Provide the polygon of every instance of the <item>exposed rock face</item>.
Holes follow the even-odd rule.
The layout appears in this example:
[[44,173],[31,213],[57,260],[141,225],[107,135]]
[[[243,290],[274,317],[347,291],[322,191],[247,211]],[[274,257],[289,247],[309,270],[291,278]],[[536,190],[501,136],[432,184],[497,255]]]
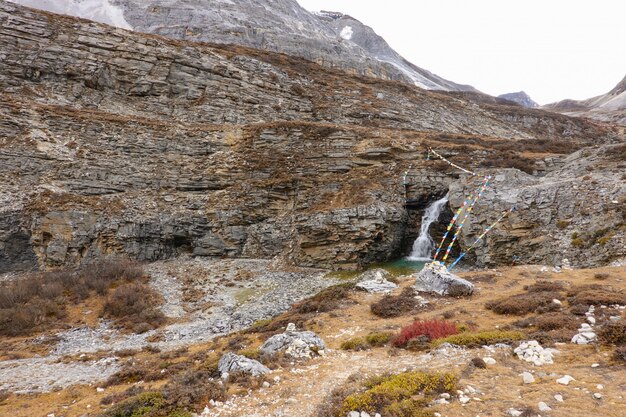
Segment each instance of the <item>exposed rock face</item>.
[[542,108],[549,110],[572,116],[585,117],[603,121],[608,121],[626,126],[626,75],[612,90],[605,94],[584,100],[574,100],[568,99],[546,105]]
[[523,91],[518,92],[502,94],[497,97],[499,98],[511,101],[516,103],[524,107],[531,108],[535,108],[540,106],[532,100],[528,94]]
[[256,377],[270,372],[270,370],[258,361],[248,358],[244,356],[235,354],[231,352],[228,352],[219,359],[218,367],[219,372],[223,375],[235,372],[239,372],[251,375]]
[[285,333],[275,335],[271,337],[260,347],[260,351],[265,354],[272,355],[281,352],[288,352],[295,357],[309,357],[313,351],[320,351],[325,349],[325,345],[322,339],[316,333],[309,331],[296,331],[294,323],[290,323]]
[[[457,84],[437,76],[408,62],[388,46],[373,30],[354,19],[338,13],[313,14],[304,9],[294,0],[222,0],[210,1],[188,0],[88,0],[92,7],[85,7],[86,0],[13,0],[17,3],[50,11],[82,17],[128,29],[165,36],[174,39],[241,45],[301,57],[328,67],[340,68],[354,74],[373,76],[385,79],[402,80],[428,89],[447,90],[475,90],[471,87]],[[343,30],[349,24],[354,30],[354,37],[350,30]]]
[[[515,205],[517,210],[490,233],[485,242],[476,246],[475,255],[480,265],[492,265],[509,262],[516,257],[520,263],[534,264],[547,262],[552,265],[562,265],[564,259],[579,267],[601,264],[626,257],[625,209],[626,197],[626,183],[623,178],[626,145],[622,144],[583,149],[569,156],[563,166],[540,178],[531,176],[516,170],[503,170],[496,173],[491,186],[485,193],[483,203],[476,206],[461,235],[461,244],[468,247],[480,233],[504,211]],[[450,201],[453,207],[458,207],[474,187],[475,182],[470,181],[472,185],[466,182],[452,183]]]
[[[165,259],[185,253],[197,256],[242,256],[268,258],[280,255],[301,266],[352,267],[397,256],[407,234],[414,234],[418,226],[404,208],[403,172],[411,168],[409,196],[427,204],[431,197],[444,195],[459,174],[447,165],[422,159],[428,143],[460,163],[479,166],[519,146],[538,140],[559,140],[566,146],[579,147],[592,140],[597,143],[621,140],[613,129],[579,119],[511,106],[472,102],[451,94],[429,92],[400,83],[355,77],[296,58],[235,46],[211,46],[165,39],[27,9],[0,0],[0,202],[0,270],[73,264],[105,254],[118,253],[145,260]],[[490,254],[479,252],[479,262],[507,261],[511,248],[505,245]],[[543,172],[553,168],[552,157],[541,162]]]

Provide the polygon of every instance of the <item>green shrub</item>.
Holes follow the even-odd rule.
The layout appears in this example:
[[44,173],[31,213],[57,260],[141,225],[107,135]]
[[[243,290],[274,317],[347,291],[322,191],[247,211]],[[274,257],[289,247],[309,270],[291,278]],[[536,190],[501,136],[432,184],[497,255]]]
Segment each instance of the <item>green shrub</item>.
[[389,342],[391,335],[388,333],[369,333],[365,338],[365,340],[370,346],[375,347],[380,347],[384,346]]
[[130,398],[114,406],[102,414],[100,415],[103,417],[139,417],[148,416],[164,409],[166,404],[165,399],[161,393],[157,392],[146,392]]
[[356,337],[345,341],[341,344],[340,348],[343,350],[348,350],[359,351],[369,349],[370,345],[366,342],[364,338],[360,337]]
[[[458,379],[454,374],[434,372],[430,373],[418,371],[410,371],[381,378],[372,386],[364,392],[353,394],[344,399],[342,411],[340,415],[344,416],[351,411],[357,410],[372,413],[391,406],[395,403],[401,403],[420,393],[429,394],[449,392],[456,390]],[[402,406],[396,405],[396,409]]]
[[513,341],[521,340],[525,337],[524,333],[517,331],[505,331],[496,330],[492,331],[486,331],[474,333],[468,332],[450,336],[440,339],[434,340],[430,343],[434,348],[444,343],[448,343],[456,345],[472,347],[479,347],[485,345],[489,345],[497,343],[507,343]]

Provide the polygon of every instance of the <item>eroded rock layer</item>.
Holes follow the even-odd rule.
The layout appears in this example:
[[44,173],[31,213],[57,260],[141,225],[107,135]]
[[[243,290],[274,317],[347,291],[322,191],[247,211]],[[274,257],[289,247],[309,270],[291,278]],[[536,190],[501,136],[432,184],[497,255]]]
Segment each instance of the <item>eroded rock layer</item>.
[[[560,155],[589,145],[623,141],[614,128],[537,110],[470,100],[460,95],[429,92],[400,83],[352,76],[297,58],[240,47],[197,44],[130,32],[73,18],[39,12],[0,1],[0,272],[20,268],[72,264],[104,254],[119,253],[148,261],[182,255],[276,257],[307,266],[350,267],[398,256],[408,236],[415,235],[420,206],[446,193],[459,174],[445,163],[424,160],[426,145],[435,146],[457,162],[478,168],[526,161],[528,170],[541,176],[563,165]],[[479,253],[478,261],[502,262],[497,244],[490,255]],[[405,196],[418,201],[416,213],[404,209]],[[411,173],[407,196],[401,178],[408,169]],[[548,246],[544,258],[557,250]]]

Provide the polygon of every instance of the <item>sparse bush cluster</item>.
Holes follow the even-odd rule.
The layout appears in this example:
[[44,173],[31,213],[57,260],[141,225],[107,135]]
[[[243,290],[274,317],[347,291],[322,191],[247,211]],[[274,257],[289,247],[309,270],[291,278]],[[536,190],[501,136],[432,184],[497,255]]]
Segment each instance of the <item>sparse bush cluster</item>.
[[373,314],[382,318],[389,318],[398,317],[413,312],[419,308],[419,304],[415,297],[415,291],[409,287],[402,290],[400,295],[395,296],[391,295],[386,295],[378,301],[371,304],[370,309]]
[[395,337],[392,344],[397,347],[406,347],[412,340],[423,339],[427,342],[447,337],[447,336],[456,334],[460,331],[455,324],[450,322],[439,320],[435,320],[421,321],[419,320],[406,327],[402,328],[398,336]]
[[165,321],[165,316],[157,307],[160,302],[160,296],[151,288],[147,284],[131,282],[133,283],[125,283],[114,289],[107,299],[103,309],[104,315],[111,318],[115,319],[116,323],[125,327],[131,329],[137,333],[142,333],[162,325]]
[[466,332],[434,340],[431,343],[432,346],[438,346],[444,343],[448,343],[461,346],[474,347],[479,347],[485,345],[490,345],[498,343],[510,343],[510,342],[524,339],[524,333],[517,331],[509,331],[493,330],[495,331],[471,332]]
[[535,284],[525,287],[526,293],[519,294],[490,301],[485,304],[486,308],[498,314],[511,315],[524,315],[533,312],[543,313],[551,311],[555,311],[560,308],[558,304],[553,302],[553,300],[564,300],[562,292],[564,288],[563,284],[558,282],[542,281],[537,281]]
[[344,341],[341,345],[341,349],[346,350],[356,350],[354,351],[364,350],[368,349],[372,347],[381,347],[386,345],[389,341],[392,336],[388,333],[371,333],[364,337],[358,337],[354,338]]
[[0,284],[0,335],[11,336],[27,334],[43,326],[47,326],[67,316],[66,305],[83,301],[92,294],[105,295],[115,283],[125,281],[129,282],[136,281],[144,275],[140,265],[132,261],[120,259],[109,259],[90,263],[76,270],[61,270],[46,272],[32,273],[24,277]]

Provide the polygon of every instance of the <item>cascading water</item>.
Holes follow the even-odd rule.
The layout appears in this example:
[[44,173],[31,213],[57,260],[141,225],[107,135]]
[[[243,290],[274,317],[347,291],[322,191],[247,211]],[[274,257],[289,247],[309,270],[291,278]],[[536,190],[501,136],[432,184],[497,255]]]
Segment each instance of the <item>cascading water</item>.
[[413,261],[427,261],[431,259],[431,255],[434,248],[435,244],[428,232],[430,225],[438,219],[441,212],[448,201],[447,195],[444,197],[435,201],[427,207],[421,220],[421,224],[419,236],[415,241],[413,245],[411,254],[408,256],[408,260]]

